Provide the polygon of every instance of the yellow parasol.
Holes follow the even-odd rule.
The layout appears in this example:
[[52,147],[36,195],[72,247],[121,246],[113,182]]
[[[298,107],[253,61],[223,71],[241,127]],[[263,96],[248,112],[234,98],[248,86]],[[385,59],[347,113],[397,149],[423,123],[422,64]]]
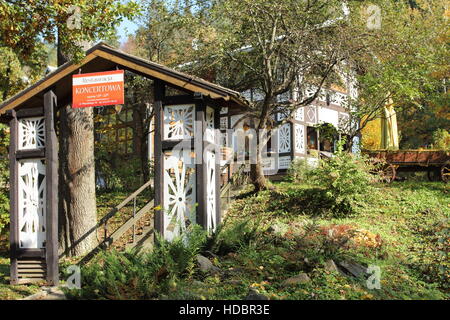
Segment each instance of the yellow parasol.
[[396,112],[395,112],[392,99],[390,98],[384,107],[383,114],[381,118],[381,148],[383,149],[398,150],[399,148],[397,121]]

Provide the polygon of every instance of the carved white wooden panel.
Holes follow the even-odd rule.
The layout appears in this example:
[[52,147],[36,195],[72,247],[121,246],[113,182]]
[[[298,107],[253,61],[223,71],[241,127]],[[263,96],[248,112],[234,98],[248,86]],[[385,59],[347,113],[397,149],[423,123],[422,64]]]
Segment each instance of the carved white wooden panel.
[[304,107],[301,107],[297,109],[294,116],[297,121],[304,121]]
[[291,150],[291,128],[289,123],[287,123],[279,127],[278,132],[278,151],[279,153],[283,153],[290,152]]
[[228,107],[222,107],[220,110],[220,114],[227,114],[228,112]]
[[211,106],[206,108],[205,117],[206,126],[205,131],[205,140],[211,143],[214,143],[215,141],[214,119],[214,110]]
[[313,106],[312,105],[305,107],[307,108],[305,112],[306,116],[306,122],[313,123],[317,123],[317,117],[316,106]]
[[248,89],[248,90],[241,92],[241,96],[243,97],[249,101],[251,101],[252,93],[251,94],[251,89]]
[[195,128],[194,127],[195,120],[194,116],[195,112],[195,105],[176,105],[172,106],[164,106],[164,139],[169,140],[175,140],[190,139],[193,137]]
[[282,111],[277,113],[277,119],[278,121],[282,121],[282,120],[286,119],[286,117],[288,113],[287,109],[286,111]]
[[350,125],[349,121],[350,119],[349,114],[345,113],[339,113],[339,129],[343,131],[344,133],[348,131],[350,129]]
[[289,156],[285,156],[283,157],[279,157],[278,162],[278,169],[288,169],[291,163],[291,157]]
[[214,232],[216,229],[216,187],[217,189],[216,180],[216,169],[215,165],[216,159],[215,153],[207,150],[206,156],[207,186],[206,185],[207,198],[206,208],[207,214],[207,231],[210,232],[210,231]]
[[304,90],[304,92],[303,94],[305,98],[308,98],[313,96],[317,90],[317,87],[312,85],[307,85]]
[[256,89],[253,90],[253,95],[252,100],[255,101],[260,101],[264,99],[265,98],[265,94],[262,90]]
[[298,124],[294,124],[294,149],[296,153],[305,153],[305,127],[302,125]]
[[275,158],[273,157],[262,158],[262,167],[264,171],[267,170],[275,170]]
[[291,97],[291,95],[290,91],[288,91],[284,93],[277,96],[277,101],[280,102],[284,102],[288,101]]
[[346,94],[338,92],[333,92],[333,94],[331,96],[331,103],[345,108],[348,104],[348,97]]
[[221,117],[220,120],[220,130],[226,130],[228,127],[228,117]]
[[183,233],[188,226],[196,222],[196,214],[195,210],[196,196],[196,183],[195,162],[189,151],[178,151],[170,155],[164,155],[164,184],[163,188],[164,196],[163,206],[164,212],[164,235],[165,239],[170,240]]
[[18,170],[19,180],[18,187],[19,205],[18,203],[19,248],[45,248],[46,232],[46,173],[44,160],[38,159],[27,160],[19,161]]
[[325,107],[320,107],[319,110],[319,121],[322,122],[333,124],[337,129],[339,120],[338,115],[338,111],[333,110]]
[[23,118],[18,120],[19,125],[18,128],[18,150],[29,149],[34,149],[43,148],[45,145],[45,122],[44,117],[34,117],[32,118]]

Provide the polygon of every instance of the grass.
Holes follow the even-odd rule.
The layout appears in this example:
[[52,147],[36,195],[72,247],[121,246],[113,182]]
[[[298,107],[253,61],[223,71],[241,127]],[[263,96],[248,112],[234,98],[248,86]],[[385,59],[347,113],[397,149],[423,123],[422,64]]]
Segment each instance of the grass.
[[[267,191],[237,201],[229,212],[228,222],[242,221],[246,219],[258,220],[258,234],[252,242],[241,246],[238,250],[221,258],[219,266],[223,268],[240,268],[246,271],[231,280],[240,280],[241,286],[231,286],[226,282],[218,281],[210,298],[219,299],[242,298],[250,286],[255,287],[272,298],[289,299],[449,299],[450,262],[449,257],[450,233],[449,229],[450,207],[449,186],[441,183],[417,182],[405,182],[377,186],[376,191],[361,204],[354,215],[337,218],[324,215],[324,209],[319,205],[312,206],[304,195],[311,195],[311,187],[282,181],[277,186],[277,192]],[[368,289],[365,282],[324,270],[324,263],[327,259],[355,261],[360,264],[380,266],[381,272],[381,289]],[[311,279],[309,283],[286,289],[281,285],[284,280],[301,272],[307,273]],[[267,230],[274,225],[280,225],[286,230],[284,236],[275,236]],[[315,225],[317,232],[304,232],[310,225]],[[335,231],[336,236],[330,238],[324,231]],[[307,233],[308,241],[301,239]]]
[[[329,210],[329,204],[321,201],[321,194],[316,188],[286,181],[275,184],[275,190],[265,191],[236,200],[226,216],[223,229],[200,249],[222,271],[217,274],[202,273],[198,269],[179,275],[162,267],[155,278],[159,280],[161,270],[173,277],[164,282],[147,278],[153,289],[151,299],[244,299],[251,287],[272,299],[450,299],[450,225],[450,186],[439,182],[410,181],[376,185],[374,192],[357,205],[352,215],[335,217]],[[347,276],[325,269],[325,263],[331,259],[336,262],[351,261],[364,266],[378,266],[381,271],[381,289],[369,289],[365,280]],[[9,286],[7,280],[9,269],[7,258],[0,258],[0,299],[15,299],[33,293],[37,287],[29,286]],[[139,279],[131,278],[127,281],[128,271],[122,272],[123,266],[111,263],[111,268],[117,268],[120,284],[129,289],[122,292],[120,298],[141,298]],[[283,285],[284,280],[305,272],[311,280],[307,283],[290,286]],[[124,195],[101,195],[99,206],[108,207],[119,202],[117,198]],[[94,282],[82,284],[93,292],[97,289]],[[90,274],[95,280],[95,272],[100,272],[93,267]],[[110,294],[102,298],[114,299],[119,297]],[[135,289],[130,292],[131,283]],[[113,253],[118,256],[124,253]]]
[[9,284],[9,258],[4,256],[0,255],[0,300],[11,300],[20,299],[35,293],[39,291],[39,287],[35,285],[15,285],[13,286]]

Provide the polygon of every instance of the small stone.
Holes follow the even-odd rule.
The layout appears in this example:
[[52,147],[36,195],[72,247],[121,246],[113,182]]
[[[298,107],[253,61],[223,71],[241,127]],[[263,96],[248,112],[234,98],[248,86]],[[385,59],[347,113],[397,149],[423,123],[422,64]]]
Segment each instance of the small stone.
[[293,286],[299,284],[303,284],[307,283],[311,280],[307,274],[306,273],[302,273],[298,275],[287,279],[281,284],[285,287],[288,286]]
[[329,271],[330,272],[339,272],[339,270],[337,266],[333,260],[332,259],[325,261],[324,266],[325,270]]
[[250,288],[248,293],[245,299],[246,300],[268,300],[270,299],[266,296],[258,292],[256,289]]
[[197,255],[197,263],[199,268],[202,272],[219,273],[221,269],[213,265],[211,261],[205,257],[201,255]]
[[351,275],[357,278],[365,278],[367,274],[367,272],[366,274],[367,268],[359,264],[354,262],[342,261],[343,262],[338,262],[339,267],[341,267],[346,273]]

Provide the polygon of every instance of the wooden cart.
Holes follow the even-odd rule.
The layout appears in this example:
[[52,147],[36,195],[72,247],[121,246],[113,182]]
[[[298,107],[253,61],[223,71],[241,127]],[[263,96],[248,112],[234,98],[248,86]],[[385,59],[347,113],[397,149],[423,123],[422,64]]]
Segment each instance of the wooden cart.
[[384,181],[389,182],[393,181],[395,179],[397,172],[404,171],[426,171],[430,181],[438,181],[440,180],[447,183],[450,179],[450,152],[441,150],[400,150],[396,151],[380,150],[374,151],[364,151],[364,153],[370,157],[374,163],[378,163]]

